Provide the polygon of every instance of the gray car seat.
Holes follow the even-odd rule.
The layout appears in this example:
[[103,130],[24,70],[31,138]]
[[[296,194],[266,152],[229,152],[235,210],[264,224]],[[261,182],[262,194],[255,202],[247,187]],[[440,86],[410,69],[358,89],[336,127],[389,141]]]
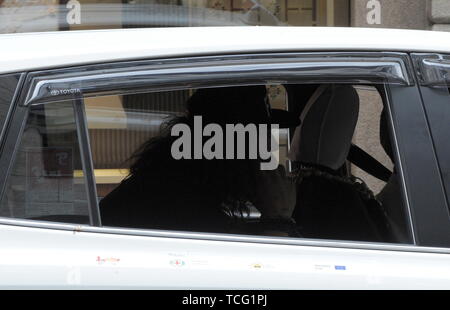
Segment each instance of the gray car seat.
[[344,85],[325,85],[318,88],[304,108],[300,117],[302,121],[301,125],[296,128],[291,146],[290,159],[297,165],[297,203],[293,215],[302,236],[310,238],[386,242],[390,242],[392,238],[386,216],[370,190],[366,187],[364,183],[351,176],[347,176],[343,173],[350,148],[359,113],[359,97],[356,91],[352,86]]

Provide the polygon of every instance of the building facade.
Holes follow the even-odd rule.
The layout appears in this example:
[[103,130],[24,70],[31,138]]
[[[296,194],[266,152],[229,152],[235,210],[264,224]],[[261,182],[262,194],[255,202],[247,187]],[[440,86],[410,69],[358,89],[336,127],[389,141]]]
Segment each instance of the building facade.
[[81,29],[151,27],[226,25],[279,25],[302,26],[338,26],[422,29],[450,31],[450,1],[446,0],[286,0],[19,0],[0,0],[0,33],[62,30]]

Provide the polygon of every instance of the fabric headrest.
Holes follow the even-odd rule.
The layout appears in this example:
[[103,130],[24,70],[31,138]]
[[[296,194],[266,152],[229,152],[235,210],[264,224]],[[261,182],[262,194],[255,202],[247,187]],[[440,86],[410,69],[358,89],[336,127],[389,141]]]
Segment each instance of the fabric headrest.
[[317,165],[326,167],[333,170],[337,170],[345,164],[351,144],[359,114],[359,97],[355,89],[349,85],[337,85],[333,84],[321,86],[313,95],[313,102],[309,102],[302,113],[302,122],[296,129],[292,140],[291,149],[289,156],[290,160],[306,164]]

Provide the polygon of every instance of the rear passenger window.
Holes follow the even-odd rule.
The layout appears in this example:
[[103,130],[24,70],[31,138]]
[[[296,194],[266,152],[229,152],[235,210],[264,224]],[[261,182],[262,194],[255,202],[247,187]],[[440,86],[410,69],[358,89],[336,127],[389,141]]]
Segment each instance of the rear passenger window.
[[55,102],[47,104],[31,106],[29,112],[25,126],[8,179],[0,206],[0,216],[5,217],[74,223],[89,223],[87,197],[83,171],[81,163],[79,142],[73,107],[71,102]]
[[[372,86],[354,86],[357,92],[360,100],[360,110],[353,140],[354,144],[360,147],[392,172],[394,168],[394,157],[392,147],[387,144],[389,137],[388,121],[386,115],[382,116],[384,107],[382,98],[376,88]],[[379,194],[385,186],[386,182],[375,177],[352,163],[350,164],[352,174],[363,179],[375,194]]]
[[[197,90],[192,88],[187,90],[116,96],[86,98],[85,103],[98,196],[103,214],[108,214],[114,207],[107,207],[104,201],[114,201],[119,191],[109,194],[123,181],[130,176],[132,168],[141,169],[135,162],[146,160],[141,157],[152,148],[152,142],[160,140],[156,144],[165,143],[163,137],[171,125],[178,121],[190,121],[185,118],[187,108],[186,103]],[[155,228],[167,228],[185,230],[195,230],[195,224],[177,221],[176,209],[175,214],[173,220],[178,224],[170,223],[171,219],[164,219],[164,215],[153,214],[148,217],[150,222],[136,223],[132,225],[123,225],[124,222],[110,222],[112,216],[104,215],[105,225],[114,225],[150,228],[154,222]],[[169,160],[165,163],[161,162],[161,168],[165,167],[166,171],[150,173],[145,178],[149,180],[153,178],[155,183],[167,182],[166,178],[179,178],[178,174],[173,171],[181,162],[191,164],[183,160],[170,164],[170,154],[160,154],[168,157],[163,160]],[[282,110],[286,110],[286,92],[283,86],[277,85],[271,85],[264,88],[268,100],[273,107]],[[276,159],[285,170],[288,165],[288,128],[277,128],[276,133],[279,150],[276,154]],[[238,213],[241,217],[245,212],[245,219],[258,218],[261,214],[253,205],[247,204],[245,209],[227,210],[220,208],[215,216],[221,217],[223,212]],[[172,184],[162,189],[167,196],[176,196],[179,191],[185,192],[191,184]],[[188,195],[188,199],[202,199],[199,192]],[[194,159],[195,165],[189,169],[197,169],[196,165],[203,161]],[[161,204],[160,199],[154,195],[155,204]],[[193,179],[198,178],[195,174],[200,171],[194,171]],[[170,200],[166,210],[170,212]],[[127,210],[120,208],[119,212],[124,211],[128,214]],[[199,222],[207,222],[207,220],[199,219]],[[126,215],[118,214],[119,219]],[[216,182],[222,177],[218,174]],[[267,110],[263,104],[263,113]],[[145,186],[145,179],[140,186]],[[143,203],[142,198],[136,203]],[[191,212],[188,207],[184,212]],[[148,199],[152,199],[150,191]],[[217,211],[212,207],[213,214]],[[155,207],[155,212],[161,212]],[[164,222],[166,226],[159,225]],[[196,223],[201,227],[205,225]],[[148,212],[153,212],[151,207]],[[204,196],[206,201],[207,192]],[[212,228],[203,230],[208,231]]]
[[[304,238],[406,243],[411,242],[407,216],[396,171],[389,125],[380,87],[325,84],[321,85],[275,85],[197,89],[117,96],[86,98],[85,102],[102,223],[106,226],[135,228],[299,237]],[[231,136],[226,134],[231,125],[235,130]]]

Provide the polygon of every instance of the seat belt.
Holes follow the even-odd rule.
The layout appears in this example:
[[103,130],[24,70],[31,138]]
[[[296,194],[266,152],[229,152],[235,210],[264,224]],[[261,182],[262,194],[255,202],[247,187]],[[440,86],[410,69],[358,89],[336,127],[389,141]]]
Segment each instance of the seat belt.
[[369,154],[359,147],[353,144],[352,143],[347,159],[353,164],[366,172],[371,175],[382,181],[388,182],[392,174],[392,172],[377,160]]
[[[383,181],[388,182],[392,174],[392,172],[369,154],[357,146],[352,143],[347,159],[356,166],[371,175]],[[291,143],[291,145],[300,145],[301,128],[308,113],[314,104],[330,85],[324,84],[318,87],[306,104],[299,118],[300,124],[295,130]],[[289,152],[288,157],[291,161],[295,161],[298,157],[298,150],[295,148],[291,148]]]

